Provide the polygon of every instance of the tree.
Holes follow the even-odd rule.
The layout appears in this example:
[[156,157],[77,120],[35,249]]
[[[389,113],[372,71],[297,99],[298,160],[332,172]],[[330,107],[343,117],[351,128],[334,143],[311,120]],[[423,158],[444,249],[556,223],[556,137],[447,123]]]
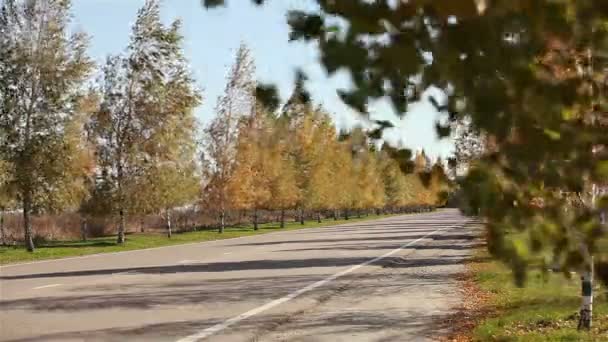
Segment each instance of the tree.
[[305,176],[308,178],[304,188],[302,188],[303,194],[302,203],[303,207],[316,213],[317,221],[321,223],[321,210],[325,209],[330,201],[332,189],[331,184],[333,179],[331,157],[330,158],[331,149],[330,151],[331,142],[335,140],[335,129],[326,113],[319,110],[313,113],[314,117],[311,117],[313,126],[312,137],[312,142],[309,147],[304,153],[309,167],[308,172]]
[[290,134],[294,136],[291,140],[290,153],[297,168],[296,183],[301,195],[297,204],[300,212],[300,223],[304,225],[304,210],[308,209],[316,211],[319,220],[318,211],[326,206],[329,198],[328,192],[330,191],[329,182],[331,178],[331,162],[329,158],[329,143],[335,139],[335,130],[331,124],[328,115],[320,108],[313,109],[312,106],[302,106],[289,117],[288,124],[290,128]]
[[202,157],[204,166],[204,177],[206,182],[203,195],[204,204],[219,212],[220,220],[219,232],[224,233],[226,213],[229,205],[228,185],[233,175],[236,157],[239,121],[241,117],[251,115],[255,109],[255,90],[256,84],[254,79],[255,67],[251,54],[246,45],[241,44],[236,56],[236,61],[230,72],[224,94],[218,100],[216,111],[216,116],[204,132],[204,152]]
[[258,231],[258,210],[267,208],[271,197],[270,185],[271,181],[269,153],[269,131],[270,127],[265,112],[259,110],[250,117],[244,117],[241,122],[238,139],[235,168],[232,176],[228,184],[228,191],[231,205],[234,209],[245,210],[252,210],[254,215],[253,219],[254,229]]
[[[145,207],[140,191],[149,194],[155,191],[167,194],[180,189],[170,189],[171,185],[183,179],[178,175],[189,170],[190,165],[183,165],[184,159],[193,154],[192,143],[193,122],[192,110],[200,101],[199,95],[194,89],[181,50],[180,22],[176,21],[166,28],[161,22],[158,0],[148,0],[138,13],[126,55],[108,57],[100,83],[101,105],[92,118],[90,125],[97,144],[97,152],[100,175],[98,185],[111,195],[111,211],[119,216],[117,243],[122,244],[125,240],[125,228],[127,212],[133,213]],[[182,202],[181,193],[176,197],[166,197],[155,204],[168,206]]]
[[6,238],[6,234],[4,224],[4,213],[8,210],[14,206],[14,194],[10,186],[11,182],[8,163],[4,161],[0,161],[0,245],[4,245],[7,243]]
[[398,163],[393,159],[383,150],[382,150],[378,156],[381,173],[381,178],[383,182],[386,206],[392,209],[402,206],[402,199],[405,192],[405,184],[403,174],[399,167]]
[[432,167],[430,173],[430,177],[428,189],[433,197],[431,203],[432,206],[443,206],[446,204],[448,195],[449,187],[449,181],[447,175],[445,171],[443,162],[441,158],[438,158],[434,165]]
[[193,110],[202,102],[200,96],[196,88],[194,80],[188,68],[188,62],[183,54],[182,47],[183,36],[179,32],[179,22],[175,22],[171,30],[167,32],[167,43],[163,48],[169,51],[161,68],[164,75],[163,82],[158,82],[146,91],[155,99],[149,110],[157,110],[164,120],[150,140],[155,142],[152,149],[147,149],[149,160],[140,183],[141,187],[134,193],[146,194],[146,198],[139,211],[146,212],[163,213],[166,222],[167,236],[171,239],[172,231],[171,209],[193,203],[199,194],[200,184],[200,177],[196,163],[197,146],[196,141],[197,128]]
[[414,172],[418,173],[429,172],[432,166],[432,163],[430,159],[426,154],[427,153],[423,150],[422,150],[416,154],[414,161]]
[[272,123],[272,129],[273,133],[271,137],[269,149],[270,149],[267,161],[269,177],[270,177],[270,191],[271,195],[268,204],[271,209],[280,210],[280,227],[285,228],[285,211],[294,208],[300,199],[301,193],[296,181],[297,174],[296,165],[293,158],[289,153],[289,131],[285,121],[275,117]]
[[85,172],[80,152],[82,147],[77,115],[79,111],[78,100],[82,95],[84,83],[93,65],[86,54],[87,36],[81,32],[68,37],[67,31],[70,24],[70,1],[49,0],[25,1],[4,0],[1,4],[0,15],[0,84],[0,145],[0,159],[7,161],[9,168],[9,180],[23,211],[25,244],[29,252],[34,251],[33,232],[31,219],[32,213],[44,210],[55,210],[73,205],[84,195],[85,189],[72,180],[83,179],[79,176]]
[[330,159],[332,170],[332,175],[333,183],[329,186],[330,194],[330,199],[327,204],[329,208],[334,210],[334,219],[338,218],[339,211],[342,210],[345,219],[349,219],[349,210],[352,206],[354,199],[354,192],[351,190],[355,187],[353,174],[354,174],[353,166],[352,152],[348,142],[342,141],[335,141],[330,145],[331,151],[331,155]]
[[376,156],[370,144],[364,131],[360,128],[356,128],[351,133],[348,138],[347,142],[350,146],[350,150],[353,157],[353,163],[352,174],[354,185],[351,189],[353,196],[352,208],[357,210],[358,216],[361,214],[361,210],[365,210],[384,206],[384,185],[380,177]]

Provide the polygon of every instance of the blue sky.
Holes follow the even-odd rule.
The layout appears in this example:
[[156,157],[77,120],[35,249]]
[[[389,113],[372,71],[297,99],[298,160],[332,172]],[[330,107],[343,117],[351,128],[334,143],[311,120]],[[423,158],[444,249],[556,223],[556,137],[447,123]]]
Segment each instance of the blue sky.
[[[359,120],[356,114],[341,102],[335,93],[336,89],[348,87],[349,77],[341,73],[329,79],[319,64],[314,45],[288,42],[288,28],[284,14],[290,9],[314,8],[309,0],[275,0],[263,7],[252,6],[249,0],[232,0],[227,8],[205,11],[198,0],[163,0],[163,19],[168,22],[178,18],[182,19],[186,53],[199,87],[204,93],[204,103],[196,112],[203,125],[212,118],[216,100],[223,90],[227,72],[234,59],[234,55],[241,42],[245,42],[251,49],[257,65],[257,76],[260,81],[273,83],[277,85],[283,98],[288,97],[293,86],[294,68],[301,67],[309,74],[310,80],[307,86],[316,102],[322,103],[331,113],[338,127],[348,127],[356,124]],[[92,36],[90,53],[97,62],[101,63],[107,54],[121,53],[127,44],[131,28],[138,9],[145,0],[73,0],[74,22],[77,27]],[[388,104],[380,102],[373,105],[376,118],[394,118],[397,127],[388,133],[388,139],[414,149],[424,148],[432,156],[448,156],[452,148],[450,141],[437,141],[434,126],[437,115],[429,103],[415,104],[403,120],[396,119]]]

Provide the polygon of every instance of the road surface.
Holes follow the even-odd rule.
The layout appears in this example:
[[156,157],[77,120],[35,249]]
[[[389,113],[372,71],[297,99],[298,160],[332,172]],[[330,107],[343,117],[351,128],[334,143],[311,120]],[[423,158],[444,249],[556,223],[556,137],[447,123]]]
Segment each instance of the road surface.
[[459,288],[452,275],[463,270],[462,261],[469,256],[474,239],[471,224],[454,210],[444,210],[433,213],[401,216],[330,227],[286,232],[236,239],[10,266],[0,268],[0,341],[181,341],[416,341],[432,340],[444,332],[436,324],[461,303]]

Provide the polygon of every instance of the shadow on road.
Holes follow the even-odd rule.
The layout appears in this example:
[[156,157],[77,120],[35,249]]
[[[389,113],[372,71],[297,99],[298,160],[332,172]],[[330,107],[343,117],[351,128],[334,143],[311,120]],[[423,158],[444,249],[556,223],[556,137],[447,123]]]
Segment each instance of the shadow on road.
[[[164,282],[158,282],[156,278],[135,278],[136,282],[89,284],[71,288],[70,293],[52,297],[40,297],[0,301],[0,310],[8,312],[14,310],[37,312],[87,312],[112,309],[154,310],[198,304],[209,310],[233,304],[240,305],[244,298],[254,298],[262,303],[280,298],[302,287],[325,278],[328,274],[270,276],[254,272],[249,274],[227,273],[228,278],[214,279],[165,278]],[[342,288],[345,284],[357,284],[348,289],[350,298],[370,298],[392,294],[415,293],[423,286],[440,286],[453,280],[449,270],[469,259],[466,250],[480,246],[476,233],[455,229],[442,235],[428,237],[420,244],[406,248],[413,250],[438,250],[436,254],[405,257],[388,257],[373,264],[379,272],[352,273],[342,277],[336,282],[310,292],[320,298],[329,290]],[[0,276],[0,280],[100,276],[111,276],[118,273],[161,275],[194,272],[219,272],[317,268],[322,267],[349,267],[369,261],[370,257],[335,257],[323,258],[312,252],[316,258],[276,260],[271,259],[144,267],[98,269],[9,276]],[[386,341],[402,341],[399,330],[418,330],[421,335],[436,336],[437,328],[430,321],[442,320],[440,314],[425,312],[377,310],[373,311],[347,311],[331,316],[308,314],[305,320],[296,320],[293,328],[305,331],[314,331],[327,336],[345,336],[385,330],[390,326],[396,335],[387,337]],[[108,329],[81,331],[74,327],[75,331],[43,335],[28,339],[11,340],[15,342],[50,340],[128,340],[136,338],[140,340],[165,338],[171,340],[191,334],[230,318],[221,316],[205,320],[191,320]],[[419,226],[408,235],[390,233],[384,236],[356,238],[301,240],[290,240],[281,242],[241,244],[237,246],[276,245],[295,243],[324,242],[328,244],[315,248],[289,249],[287,251],[312,251],[335,250],[351,251],[368,250],[394,250],[406,242],[425,237],[437,227],[425,230]],[[292,317],[282,315],[264,314],[241,322],[230,330],[249,332],[261,330],[288,322]],[[430,273],[423,269],[434,266],[444,271]],[[449,251],[458,251],[456,256]]]
[[[305,268],[328,267],[341,267],[358,265],[369,261],[370,257],[341,257],[339,258],[320,258],[298,259],[276,260],[257,260],[234,262],[221,262],[202,264],[176,265],[143,267],[102,269],[32,274],[9,276],[1,276],[0,280],[33,279],[89,276],[110,275],[121,273],[158,275],[167,274],[201,272],[219,272],[242,271],[282,269]],[[393,258],[385,258],[380,262],[385,262]],[[434,260],[438,262],[444,262],[439,260]]]

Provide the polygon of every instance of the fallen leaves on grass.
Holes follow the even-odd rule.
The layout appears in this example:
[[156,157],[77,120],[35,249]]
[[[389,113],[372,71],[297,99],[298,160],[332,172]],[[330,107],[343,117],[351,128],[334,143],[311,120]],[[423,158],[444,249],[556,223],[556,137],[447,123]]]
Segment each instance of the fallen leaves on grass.
[[480,269],[484,267],[482,263],[474,262],[466,263],[467,270],[456,277],[461,285],[462,298],[465,300],[455,313],[448,317],[444,323],[450,330],[450,334],[440,339],[441,342],[465,342],[472,341],[471,334],[474,329],[482,318],[485,318],[492,314],[494,310],[489,305],[492,294],[481,289],[475,281],[474,276]]

